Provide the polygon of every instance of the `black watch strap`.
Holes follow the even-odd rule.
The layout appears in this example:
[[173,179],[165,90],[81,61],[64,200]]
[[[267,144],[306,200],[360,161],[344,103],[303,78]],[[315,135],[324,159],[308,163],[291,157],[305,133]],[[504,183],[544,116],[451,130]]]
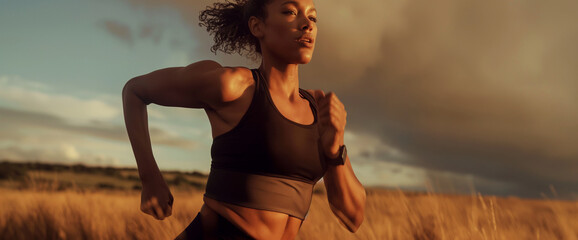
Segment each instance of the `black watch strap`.
[[330,159],[332,158],[327,158],[327,163],[331,165],[344,165],[345,161],[347,157],[347,149],[345,145],[341,145],[339,149],[338,155],[336,158]]

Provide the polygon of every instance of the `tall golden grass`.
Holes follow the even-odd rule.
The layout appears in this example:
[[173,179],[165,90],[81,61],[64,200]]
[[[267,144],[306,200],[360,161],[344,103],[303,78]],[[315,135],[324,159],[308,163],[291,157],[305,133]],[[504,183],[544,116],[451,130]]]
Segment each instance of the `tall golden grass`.
[[[302,240],[315,239],[495,239],[509,240],[514,239],[578,239],[578,202],[551,200],[530,200],[476,195],[462,196],[405,193],[400,191],[387,191],[369,190],[364,222],[357,233],[350,233],[342,227],[331,213],[324,194],[315,194],[313,200],[310,212],[297,238]],[[202,191],[173,191],[175,197],[173,215],[167,219],[159,221],[139,211],[140,191],[96,191],[92,192],[68,191],[18,190],[0,189],[0,239],[172,239],[180,233],[196,215],[202,205]]]

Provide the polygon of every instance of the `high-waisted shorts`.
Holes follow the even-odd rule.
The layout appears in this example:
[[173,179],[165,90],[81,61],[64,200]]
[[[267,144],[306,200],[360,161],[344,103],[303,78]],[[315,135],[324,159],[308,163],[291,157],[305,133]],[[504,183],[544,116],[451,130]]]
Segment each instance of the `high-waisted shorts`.
[[[223,217],[218,214],[218,219],[215,233],[210,235],[216,236],[215,237],[220,240],[252,240],[254,239]],[[204,233],[200,213],[198,213],[194,220],[187,226],[185,230],[176,237],[175,240],[203,240]]]

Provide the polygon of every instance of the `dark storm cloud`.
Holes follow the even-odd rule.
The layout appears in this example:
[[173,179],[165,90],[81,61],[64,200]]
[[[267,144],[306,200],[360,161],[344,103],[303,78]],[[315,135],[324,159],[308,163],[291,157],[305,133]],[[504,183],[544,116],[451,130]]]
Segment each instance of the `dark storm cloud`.
[[[0,128],[2,132],[0,139],[18,140],[22,136],[20,131],[30,131],[36,129],[55,129],[67,133],[71,133],[77,136],[88,136],[124,142],[129,141],[124,126],[110,124],[102,122],[94,122],[84,125],[71,124],[60,118],[52,115],[41,113],[23,111],[4,108],[0,107]],[[195,147],[196,143],[190,140],[174,136],[159,128],[151,127],[150,132],[152,140],[158,144],[186,149],[190,149]]]
[[569,1],[552,3],[534,1],[514,2],[490,1],[443,1],[434,3],[412,2],[404,7],[404,20],[407,28],[394,34],[384,33],[379,51],[381,55],[373,65],[365,69],[363,76],[351,83],[345,83],[338,87],[344,101],[348,103],[351,119],[351,127],[364,131],[377,132],[392,145],[413,156],[413,165],[465,174],[472,174],[508,185],[510,193],[536,197],[551,184],[565,192],[577,191],[578,149],[575,144],[578,140],[578,45],[578,29],[571,26],[576,19],[569,9],[576,9],[577,4]]
[[[348,126],[350,130],[376,135],[408,156],[406,164],[468,176],[473,175],[485,180],[479,181],[480,189],[488,193],[512,193],[525,196],[537,196],[552,184],[562,192],[578,191],[578,146],[578,53],[577,2],[568,0],[546,1],[457,0],[423,1],[340,0],[332,1],[318,1],[316,5],[319,12],[319,32],[314,60],[308,65],[302,66],[302,85],[307,88],[319,88],[336,91],[348,109]],[[184,21],[190,24],[192,35],[199,44],[197,51],[212,59],[216,57],[206,54],[212,42],[205,32],[197,26],[198,12],[214,1],[154,0],[138,1],[128,0],[134,6],[150,8],[171,6],[179,11]],[[496,190],[501,183],[505,186]],[[221,54],[218,58],[227,59]]]

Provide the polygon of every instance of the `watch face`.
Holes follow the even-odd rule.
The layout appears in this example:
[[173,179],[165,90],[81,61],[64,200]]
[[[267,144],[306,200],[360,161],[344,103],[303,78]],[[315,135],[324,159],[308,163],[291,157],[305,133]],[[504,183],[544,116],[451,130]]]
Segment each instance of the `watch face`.
[[344,163],[346,159],[347,154],[347,150],[345,146],[346,145],[342,145],[339,150],[340,151],[340,155],[335,160],[335,164],[338,165],[344,165]]
[[346,160],[347,156],[347,149],[345,145],[342,146],[343,150],[341,152],[341,158],[343,162]]

